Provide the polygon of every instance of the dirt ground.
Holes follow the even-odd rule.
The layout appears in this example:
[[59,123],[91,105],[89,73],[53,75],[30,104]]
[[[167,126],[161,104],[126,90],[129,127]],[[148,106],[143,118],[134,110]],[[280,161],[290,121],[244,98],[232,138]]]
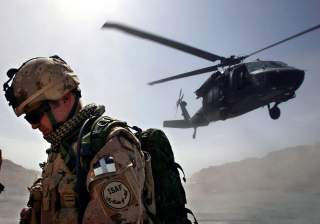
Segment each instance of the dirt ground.
[[320,194],[318,193],[277,192],[260,192],[255,192],[230,193],[220,194],[205,195],[194,197],[190,197],[188,201],[189,207],[196,213],[199,223],[212,224],[271,224],[275,223],[280,224],[318,224],[320,220]]
[[19,214],[21,209],[25,206],[28,199],[28,195],[23,195],[15,196],[9,195],[4,191],[0,196],[0,223],[3,224],[17,224],[19,220]]
[[[204,195],[188,198],[188,207],[193,210],[200,224],[264,224],[318,224],[320,219],[320,194],[312,193],[282,192],[244,192],[240,194],[232,193]],[[24,206],[28,196],[9,196],[4,192],[0,197],[0,224],[14,224],[18,223],[19,211]]]

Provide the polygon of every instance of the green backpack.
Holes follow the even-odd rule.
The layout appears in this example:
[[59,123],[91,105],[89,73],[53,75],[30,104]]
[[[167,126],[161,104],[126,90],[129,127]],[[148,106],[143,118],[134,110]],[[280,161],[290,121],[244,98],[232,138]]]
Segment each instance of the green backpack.
[[[183,172],[181,166],[175,162],[173,152],[170,144],[164,132],[158,129],[151,128],[143,131],[135,127],[133,128],[137,131],[136,135],[140,141],[142,150],[148,152],[151,156],[151,163],[155,189],[156,211],[155,223],[168,224],[168,223],[183,224],[189,224],[193,223],[188,218],[187,213],[191,214],[194,218],[194,222],[197,223],[196,219],[191,211],[184,206],[187,202],[185,192],[181,182],[180,175],[178,169],[179,169]],[[185,176],[183,178],[184,182],[186,181]]]
[[[175,162],[173,152],[169,141],[163,131],[156,129],[148,129],[144,131],[137,127],[130,127],[124,122],[106,116],[102,116],[95,121],[91,127],[91,131],[82,137],[82,151],[86,155],[85,151],[93,153],[97,152],[105,143],[106,138],[114,127],[123,127],[127,129],[131,128],[136,131],[135,136],[141,141],[141,150],[150,154],[151,158],[152,172],[154,181],[156,205],[156,215],[155,217],[150,214],[155,224],[189,224],[193,223],[188,218],[188,213],[192,215],[196,224],[198,223],[191,211],[185,207],[186,201],[186,195],[180,179],[179,169],[183,172],[181,166]],[[185,182],[185,175],[183,179]]]

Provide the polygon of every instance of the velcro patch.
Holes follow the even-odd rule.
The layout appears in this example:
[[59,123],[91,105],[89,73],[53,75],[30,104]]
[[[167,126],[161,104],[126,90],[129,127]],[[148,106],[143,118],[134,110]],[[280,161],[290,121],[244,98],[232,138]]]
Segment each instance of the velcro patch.
[[126,207],[129,203],[131,198],[131,194],[127,186],[121,182],[119,181],[109,182],[102,190],[102,193],[105,204],[109,207],[116,209],[120,209]]
[[116,168],[114,160],[114,158],[110,156],[107,156],[102,158],[94,164],[93,165],[93,169],[95,176],[101,175],[102,174],[116,172]]

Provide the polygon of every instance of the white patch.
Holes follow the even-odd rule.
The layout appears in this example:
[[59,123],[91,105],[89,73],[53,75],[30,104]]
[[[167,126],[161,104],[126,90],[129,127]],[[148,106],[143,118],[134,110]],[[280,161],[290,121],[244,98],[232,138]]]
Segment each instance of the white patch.
[[95,168],[94,171],[95,176],[97,176],[103,174],[103,171],[101,167],[97,167],[99,168]]
[[113,158],[111,157],[108,158],[112,158],[112,161],[108,161],[108,162],[107,164],[105,158],[100,159],[99,162],[101,167],[103,171],[103,173],[115,172],[116,171],[115,164],[113,161]]
[[119,209],[126,207],[129,203],[130,202],[131,194],[128,188],[123,183],[116,181],[114,182],[112,182],[106,185],[102,193],[103,194],[103,198],[107,206],[112,208]]
[[94,168],[94,172],[95,176],[97,176],[105,173],[109,173],[116,172],[116,167],[114,162],[113,157],[107,157],[100,159]]

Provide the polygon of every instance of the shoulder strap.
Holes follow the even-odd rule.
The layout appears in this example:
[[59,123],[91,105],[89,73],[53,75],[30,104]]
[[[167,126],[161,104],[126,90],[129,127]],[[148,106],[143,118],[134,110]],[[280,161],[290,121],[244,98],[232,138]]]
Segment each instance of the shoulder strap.
[[126,122],[114,119],[110,117],[106,116],[102,116],[97,119],[93,124],[90,132],[89,132],[87,136],[83,137],[88,139],[83,139],[85,144],[90,145],[90,149],[91,153],[95,154],[98,150],[102,148],[105,143],[108,136],[111,132],[113,128],[117,127],[121,127],[126,128],[128,127],[126,123]]

